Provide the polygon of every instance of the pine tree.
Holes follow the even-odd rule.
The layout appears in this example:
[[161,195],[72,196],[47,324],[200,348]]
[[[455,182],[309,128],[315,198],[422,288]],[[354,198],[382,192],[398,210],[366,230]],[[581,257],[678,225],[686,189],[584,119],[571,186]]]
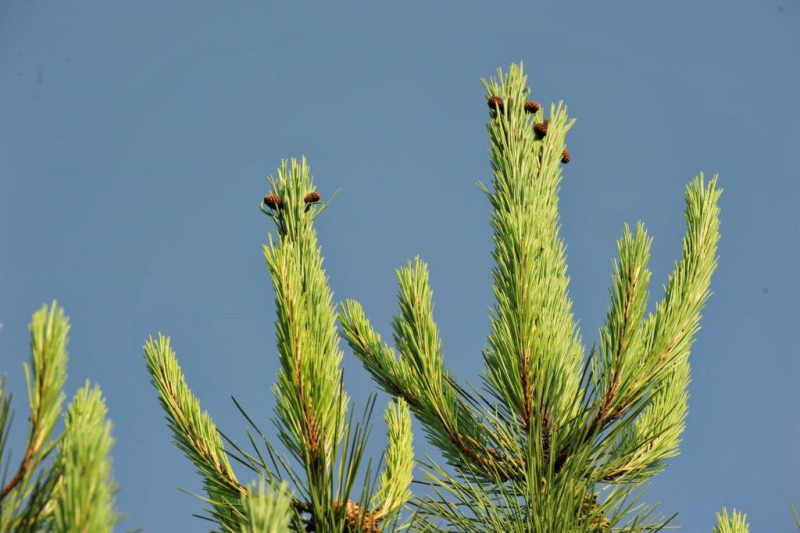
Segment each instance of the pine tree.
[[[618,246],[620,259],[614,262],[607,317],[599,332],[599,347],[586,351],[571,309],[564,242],[559,235],[558,195],[563,165],[571,160],[564,141],[573,123],[563,102],[546,108],[531,99],[522,66],[512,65],[508,73],[484,82],[490,114],[488,128],[493,176],[490,188],[480,185],[492,206],[494,306],[490,311],[491,332],[483,352],[485,367],[481,389],[459,385],[444,365],[442,341],[433,316],[433,298],[426,264],[418,258],[397,271],[399,310],[392,322],[394,349],[375,332],[358,301],[346,301],[338,315],[349,346],[384,391],[407,402],[433,444],[441,450],[446,465],[427,464],[427,480],[433,492],[418,499],[415,529],[427,531],[526,532],[640,531],[662,527],[671,521],[655,515],[653,507],[640,503],[644,485],[676,455],[686,420],[690,354],[717,261],[720,192],[716,177],[707,181],[702,174],[686,187],[686,230],[682,255],[667,283],[663,299],[647,314],[651,239],[641,222],[633,230],[625,224]],[[718,531],[748,531],[742,514],[718,516]]]
[[[391,403],[385,413],[388,443],[384,469],[378,479],[368,464],[363,482],[358,484],[367,436],[366,425],[374,400],[367,407],[364,421],[355,424],[342,383],[341,354],[334,307],[313,222],[326,209],[312,181],[306,159],[282,163],[275,178],[269,177],[271,192],[264,197],[260,210],[274,221],[278,238],[270,237],[264,251],[267,267],[275,287],[277,348],[280,369],[275,387],[278,437],[289,455],[280,453],[237,402],[238,406],[256,434],[248,432],[249,449],[234,443],[220,431],[187,386],[168,337],[149,338],[144,348],[147,365],[178,447],[194,463],[204,482],[210,518],[224,532],[298,531],[335,532],[374,532],[393,528],[411,495],[409,489],[414,465],[409,408],[403,398]],[[229,457],[253,472],[257,479],[249,485],[241,483],[231,467]],[[232,448],[226,451],[223,440]]]
[[112,476],[111,448],[114,442],[111,423],[107,418],[107,409],[99,386],[91,387],[88,381],[77,393],[63,414],[65,428],[62,434],[55,435],[55,428],[62,415],[66,374],[69,321],[63,310],[54,301],[49,309],[45,306],[34,314],[30,325],[31,343],[31,361],[25,365],[30,412],[26,444],[19,465],[9,479],[11,453],[6,451],[12,418],[11,397],[4,378],[0,384],[0,469],[3,473],[0,482],[0,532],[17,532],[101,533],[112,531],[120,516],[116,509],[115,496],[117,489]]
[[[686,229],[681,257],[664,288],[664,298],[647,314],[651,238],[640,221],[634,229],[624,225],[612,271],[611,302],[596,346],[587,353],[571,310],[564,242],[559,235],[558,195],[563,166],[572,159],[564,140],[573,123],[563,103],[545,108],[530,98],[522,66],[512,65],[508,73],[483,82],[487,95],[493,176],[491,188],[480,185],[492,207],[495,306],[490,311],[491,332],[483,353],[486,368],[481,389],[460,385],[444,366],[442,342],[433,315],[433,298],[426,264],[417,258],[397,271],[399,311],[392,321],[394,348],[381,341],[358,302],[346,300],[338,310],[339,331],[313,221],[325,210],[305,162],[283,162],[259,208],[276,223],[277,238],[270,237],[263,253],[275,288],[277,346],[280,369],[275,387],[278,438],[289,454],[281,454],[234,399],[254,433],[248,432],[249,451],[233,442],[218,429],[186,384],[168,337],[149,338],[143,350],[176,444],[195,465],[204,482],[209,519],[226,532],[286,531],[373,532],[394,530],[480,532],[584,532],[660,530],[672,522],[641,501],[647,482],[676,456],[687,413],[690,354],[717,261],[720,188],[701,174],[686,186]],[[364,453],[372,399],[362,422],[355,425],[342,384],[340,334],[383,390],[396,399],[386,410],[388,444],[379,481],[367,471],[358,496],[355,484]],[[414,463],[409,414],[416,415],[430,441],[441,450],[446,464],[425,463],[428,492],[414,499],[411,521],[399,525],[402,510],[409,500]],[[745,514],[723,510],[717,517],[716,533],[748,533]],[[256,479],[245,487],[233,472],[229,457],[253,472]]]

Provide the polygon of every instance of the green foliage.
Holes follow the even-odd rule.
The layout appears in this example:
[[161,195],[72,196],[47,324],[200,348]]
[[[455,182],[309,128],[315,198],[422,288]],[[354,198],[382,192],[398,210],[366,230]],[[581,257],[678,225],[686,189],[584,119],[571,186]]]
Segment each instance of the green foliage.
[[491,188],[480,185],[491,203],[495,266],[493,270],[495,305],[490,311],[491,331],[483,354],[486,367],[482,393],[458,385],[444,366],[441,342],[435,322],[427,266],[418,259],[398,271],[399,311],[392,322],[396,351],[382,342],[356,301],[344,303],[340,315],[344,338],[383,390],[407,401],[433,443],[441,450],[449,468],[428,464],[427,478],[435,493],[418,500],[415,526],[421,530],[496,531],[638,531],[663,526],[670,521],[653,515],[653,509],[640,503],[642,483],[664,468],[665,462],[676,455],[686,415],[690,349],[699,328],[700,312],[709,295],[710,278],[717,265],[716,253],[719,236],[719,191],[715,178],[707,182],[702,174],[686,188],[687,231],[681,257],[654,312],[646,317],[650,273],[647,266],[652,241],[640,222],[634,234],[626,224],[618,245],[620,257],[614,264],[609,311],[600,333],[600,348],[585,352],[571,308],[564,243],[559,234],[558,194],[565,154],[565,137],[574,123],[563,104],[551,105],[546,119],[543,105],[531,102],[522,68],[513,64],[508,74],[484,82],[491,113],[488,128],[493,176]]
[[[490,187],[480,185],[492,208],[494,305],[488,314],[491,330],[483,351],[485,370],[481,389],[460,385],[444,364],[443,344],[437,327],[427,265],[417,257],[397,271],[399,309],[391,324],[394,348],[383,342],[356,301],[342,303],[337,318],[313,222],[328,205],[320,203],[305,160],[282,163],[260,208],[277,226],[263,252],[275,288],[277,345],[280,368],[275,387],[278,436],[289,456],[281,455],[234,398],[251,427],[248,451],[221,433],[188,388],[166,336],[145,344],[146,361],[178,446],[196,466],[204,482],[211,519],[225,532],[261,531],[374,532],[396,528],[423,531],[581,532],[661,530],[672,521],[641,501],[647,481],[676,456],[687,413],[689,357],[717,263],[720,188],[701,174],[686,187],[686,232],[680,257],[653,312],[648,314],[651,239],[641,222],[624,226],[613,265],[608,313],[599,331],[598,346],[586,351],[572,311],[564,242],[561,238],[558,206],[563,164],[569,162],[565,136],[574,124],[562,102],[546,108],[531,100],[521,66],[512,65],[508,73],[483,82],[491,112],[488,127],[493,175]],[[355,424],[342,383],[340,334],[380,387],[397,400],[385,411],[388,444],[383,472],[375,477],[369,463],[360,490],[356,489],[374,400],[369,401],[363,421]],[[412,501],[415,509],[409,523],[398,526],[399,515],[409,499],[414,465],[410,413],[415,414],[430,441],[440,450],[446,463],[425,462],[428,493]],[[744,515],[723,511],[714,532],[748,532]],[[256,473],[257,481],[246,487],[237,480],[227,456]]]
[[749,527],[746,520],[746,515],[735,510],[733,510],[731,515],[729,516],[726,508],[723,507],[722,512],[717,514],[716,513],[717,523],[713,530],[713,533],[749,533]]
[[387,439],[389,443],[386,460],[386,468],[381,475],[379,488],[373,499],[373,506],[382,508],[386,516],[393,516],[400,511],[405,504],[411,497],[410,485],[412,481],[414,464],[413,439],[410,429],[411,425],[410,412],[406,402],[398,401],[394,406],[387,409],[384,417],[388,430]]
[[289,530],[292,514],[292,500],[291,495],[286,484],[282,484],[276,489],[270,489],[264,481],[262,479],[257,483],[252,484],[246,496],[242,496],[241,504],[244,515],[240,529],[241,533],[282,533]]
[[28,532],[49,531],[76,533],[111,531],[120,518],[115,505],[116,486],[113,481],[110,453],[113,443],[111,422],[107,420],[107,410],[99,388],[90,389],[88,384],[77,393],[64,415],[65,429],[61,435],[54,435],[56,425],[61,417],[65,392],[69,321],[63,310],[54,301],[49,309],[45,306],[34,314],[30,325],[31,343],[31,361],[25,366],[30,412],[26,443],[21,461],[9,480],[4,477],[10,470],[10,453],[5,453],[12,419],[11,400],[4,379],[0,383],[0,459],[4,476],[0,484],[0,531]]
[[63,488],[55,494],[54,517],[54,529],[58,531],[103,533],[112,531],[117,519],[114,497],[116,489],[112,477],[112,462],[109,454],[114,442],[111,435],[112,425],[107,418],[107,409],[99,387],[90,388],[89,381],[80,389],[67,409],[64,435],[60,442],[57,468],[62,474]]
[[167,419],[177,446],[194,463],[203,479],[205,489],[212,504],[212,516],[223,526],[233,530],[238,528],[236,517],[240,512],[240,497],[246,494],[245,488],[240,485],[223,450],[222,440],[216,426],[207,412],[201,411],[199,401],[191,392],[186,384],[169,338],[159,335],[158,339],[149,339],[144,347],[148,369],[152,377],[152,381],[158,392],[161,404],[167,414]]
[[[151,338],[144,347],[147,365],[178,447],[194,463],[203,479],[211,518],[224,532],[265,531],[371,532],[394,527],[410,495],[409,487],[414,463],[409,410],[402,399],[389,405],[385,417],[388,428],[388,446],[385,453],[386,467],[377,479],[368,463],[362,484],[356,488],[367,439],[366,425],[374,402],[369,403],[363,422],[354,423],[347,396],[342,387],[341,353],[332,293],[325,272],[313,222],[327,205],[320,203],[306,161],[282,162],[277,178],[269,177],[272,192],[265,197],[260,209],[274,221],[278,237],[271,236],[264,250],[267,267],[275,288],[277,346],[280,369],[275,387],[278,437],[290,455],[282,456],[237,401],[237,405],[256,433],[248,433],[250,452],[223,435],[189,390],[167,337]],[[230,456],[257,475],[257,483],[246,488],[238,481],[226,457]],[[231,446],[232,451],[225,451],[223,440]]]
[[276,290],[278,352],[281,369],[275,389],[278,413],[286,428],[281,434],[282,440],[295,457],[314,467],[313,473],[324,477],[319,481],[325,485],[326,465],[330,464],[333,447],[341,441],[348,399],[341,386],[339,366],[343,355],[339,348],[332,297],[322,263],[312,222],[316,211],[308,210],[303,198],[314,189],[304,160],[301,166],[293,165],[291,172],[284,163],[277,179],[270,179],[272,190],[282,198],[281,208],[270,214],[279,229],[276,243],[270,234],[269,245],[264,247],[266,262]]

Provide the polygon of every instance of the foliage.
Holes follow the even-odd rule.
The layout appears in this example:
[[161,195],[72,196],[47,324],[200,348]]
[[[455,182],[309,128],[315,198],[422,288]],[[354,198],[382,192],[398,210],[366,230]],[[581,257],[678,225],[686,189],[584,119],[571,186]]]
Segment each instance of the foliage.
[[[333,303],[313,223],[324,210],[305,161],[292,160],[290,165],[284,160],[276,178],[268,178],[273,192],[265,196],[260,209],[274,221],[278,238],[271,236],[264,250],[267,267],[275,287],[277,315],[276,328],[280,369],[275,387],[278,435],[289,456],[281,455],[237,402],[257,436],[248,433],[250,453],[223,435],[187,386],[168,337],[151,338],[144,346],[147,365],[178,447],[193,462],[204,481],[210,517],[224,531],[260,531],[267,523],[274,530],[333,532],[372,531],[393,527],[409,497],[413,463],[410,411],[402,399],[389,405],[385,418],[389,430],[384,471],[377,480],[368,464],[359,496],[355,487],[367,437],[365,425],[372,408],[372,400],[366,411],[365,420],[357,424],[349,414],[349,400],[342,386],[341,353]],[[246,487],[239,482],[227,458],[231,456],[257,474],[257,484]],[[225,451],[223,440],[234,449]]]
[[542,105],[531,100],[521,66],[512,65],[508,74],[484,82],[491,115],[488,128],[493,176],[491,189],[481,185],[491,204],[495,267],[493,271],[495,305],[490,311],[491,332],[482,353],[486,366],[481,391],[458,385],[444,365],[442,344],[435,322],[427,266],[418,258],[397,271],[399,310],[392,323],[395,349],[382,342],[356,301],[343,304],[340,319],[347,342],[383,390],[407,402],[433,443],[441,450],[448,467],[430,463],[426,474],[435,494],[419,498],[416,528],[434,531],[641,531],[665,526],[670,520],[655,516],[653,508],[640,503],[643,483],[664,468],[667,460],[676,455],[686,415],[689,356],[717,262],[720,191],[715,177],[707,182],[701,173],[686,189],[686,230],[681,258],[670,277],[662,300],[647,317],[649,270],[647,265],[652,241],[640,222],[634,232],[626,225],[618,245],[620,257],[613,267],[610,306],[599,336],[599,348],[586,351],[572,313],[564,243],[559,234],[558,195],[563,165],[571,159],[564,140],[573,123],[563,103],[550,106],[548,118]]
[[80,389],[67,410],[65,421],[65,433],[59,448],[58,468],[63,474],[63,489],[57,493],[54,507],[54,529],[58,531],[79,531],[94,532],[111,531],[115,522],[113,506],[115,487],[111,480],[112,470],[109,454],[114,441],[111,435],[112,423],[106,418],[107,410],[99,387],[91,388],[88,382]]
[[7,390],[5,379],[0,382],[0,457],[3,475],[0,492],[0,531],[28,532],[45,531],[76,533],[111,531],[120,518],[115,502],[116,487],[113,481],[110,451],[113,445],[112,428],[100,389],[86,384],[75,396],[64,414],[65,430],[59,435],[55,435],[55,428],[62,415],[66,374],[69,321],[63,310],[54,301],[49,309],[45,306],[34,314],[30,325],[31,343],[31,361],[25,366],[30,414],[25,449],[18,467],[10,479],[5,479],[10,467],[10,454],[6,450],[12,418],[11,395]]
[[[373,329],[360,303],[348,299],[339,307],[340,334],[380,387],[396,399],[385,413],[389,444],[384,454],[385,468],[377,478],[368,465],[358,497],[355,483],[364,452],[371,400],[362,423],[355,424],[343,386],[335,312],[313,223],[327,206],[314,188],[306,162],[284,161],[260,207],[278,228],[263,250],[276,295],[279,372],[275,388],[278,437],[289,455],[280,454],[237,402],[255,433],[248,432],[249,452],[221,433],[186,384],[168,337],[151,338],[144,347],[148,366],[177,445],[195,465],[204,482],[210,518],[224,531],[265,531],[374,532],[398,528],[419,531],[585,532],[662,530],[673,521],[642,502],[646,483],[676,456],[687,413],[690,355],[717,262],[720,188],[701,174],[686,186],[686,228],[681,257],[664,287],[664,296],[648,314],[650,272],[648,264],[652,240],[641,222],[624,226],[613,265],[608,312],[595,346],[586,350],[573,314],[558,208],[562,166],[571,160],[565,137],[574,123],[562,102],[546,109],[530,99],[521,65],[512,65],[508,73],[483,82],[491,114],[488,128],[493,175],[491,187],[480,185],[492,208],[494,305],[489,314],[491,331],[483,352],[485,370],[480,388],[460,385],[444,364],[443,345],[434,317],[428,267],[418,256],[397,271],[399,311],[392,321],[393,348]],[[430,442],[440,450],[446,464],[425,462],[428,493],[414,499],[411,521],[398,526],[400,512],[409,500],[414,461],[410,430],[410,413],[418,418]],[[716,533],[747,533],[746,516],[723,509],[717,516]],[[246,488],[235,476],[228,457],[252,470],[258,479]]]
[[717,525],[713,528],[713,533],[749,533],[749,528],[746,519],[746,515],[733,510],[731,515],[729,516],[726,508],[723,507],[722,512],[716,515],[717,521]]

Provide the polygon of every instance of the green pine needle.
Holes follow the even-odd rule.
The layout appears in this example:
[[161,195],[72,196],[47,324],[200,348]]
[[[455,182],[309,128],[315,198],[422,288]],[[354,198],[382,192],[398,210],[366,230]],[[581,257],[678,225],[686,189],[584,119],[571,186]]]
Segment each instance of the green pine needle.
[[749,528],[745,514],[738,512],[734,509],[730,515],[728,515],[727,509],[723,507],[722,512],[715,515],[717,520],[717,525],[712,529],[713,533],[749,533]]
[[56,465],[61,474],[60,487],[56,494],[54,510],[54,527],[56,531],[73,533],[92,532],[111,532],[119,518],[115,505],[116,487],[112,478],[112,464],[110,453],[114,440],[111,435],[112,425],[107,418],[107,409],[99,387],[90,388],[89,381],[80,389],[68,407],[65,419],[65,433],[60,443]]

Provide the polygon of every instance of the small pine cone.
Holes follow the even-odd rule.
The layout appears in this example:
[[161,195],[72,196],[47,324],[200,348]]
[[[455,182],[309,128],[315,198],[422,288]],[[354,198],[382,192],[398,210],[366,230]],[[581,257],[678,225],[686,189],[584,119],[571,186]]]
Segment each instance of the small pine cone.
[[570,152],[565,148],[562,153],[561,162],[565,164],[569,163],[571,158]]
[[346,518],[349,528],[355,528],[358,522],[359,514],[360,510],[359,505],[351,501],[347,501]]
[[321,194],[317,191],[312,191],[305,196],[304,199],[305,204],[310,204],[318,202],[321,198]]
[[504,108],[504,104],[502,98],[497,96],[493,96],[488,99],[488,104],[491,110],[495,110],[499,112],[503,112]]
[[536,123],[534,126],[534,131],[537,137],[541,139],[546,136],[550,119],[546,119],[541,123]]
[[282,207],[283,203],[281,197],[274,193],[270,193],[265,196],[263,202],[265,204],[269,207],[273,209],[277,209]]
[[541,108],[541,104],[535,101],[527,101],[524,105],[525,112],[527,113],[531,113],[532,114],[538,112]]
[[372,511],[365,516],[362,525],[362,533],[381,533],[380,524],[380,519],[378,516],[377,511]]

